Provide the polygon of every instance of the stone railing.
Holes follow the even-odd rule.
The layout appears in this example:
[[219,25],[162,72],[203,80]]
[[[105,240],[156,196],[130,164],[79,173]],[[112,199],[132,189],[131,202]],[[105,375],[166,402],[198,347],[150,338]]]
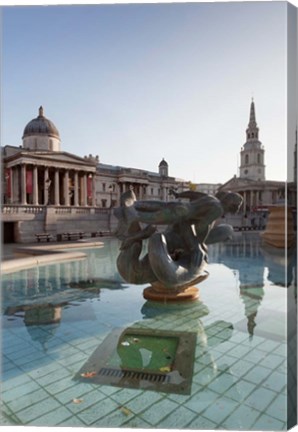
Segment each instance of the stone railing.
[[88,207],[84,207],[64,206],[58,206],[56,207],[55,208],[55,213],[58,214],[68,214],[72,215],[81,214],[107,214],[110,210],[106,208]]
[[30,205],[2,205],[1,208],[2,214],[13,214],[11,215],[20,214],[40,214],[44,212],[45,211],[45,207],[44,206]]
[[81,214],[108,214],[111,210],[107,208],[93,207],[85,207],[63,206],[52,206],[46,207],[48,206],[32,205],[17,205],[5,204],[1,206],[1,210],[2,214],[12,215],[23,214],[40,214],[45,212],[47,208],[52,210],[57,214],[66,214],[70,215]]

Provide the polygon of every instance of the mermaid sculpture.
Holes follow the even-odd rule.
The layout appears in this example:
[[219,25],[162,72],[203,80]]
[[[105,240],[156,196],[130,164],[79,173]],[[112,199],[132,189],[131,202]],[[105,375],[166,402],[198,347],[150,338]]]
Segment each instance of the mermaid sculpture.
[[[230,192],[220,192],[216,197],[198,192],[186,191],[179,194],[172,191],[176,199],[186,198],[189,202],[172,201],[168,202],[160,201],[138,201],[132,189],[122,194],[119,207],[115,209],[114,213],[118,220],[118,226],[116,232],[117,238],[121,240],[120,253],[117,259],[117,267],[120,274],[127,282],[135,284],[151,284],[144,291],[144,297],[153,300],[192,300],[198,297],[198,289],[192,286],[205,279],[208,275],[205,269],[207,261],[207,245],[232,238],[233,228],[228,224],[214,224],[225,212],[237,213],[243,198],[238,194]],[[142,257],[144,239],[148,239],[148,252]]]

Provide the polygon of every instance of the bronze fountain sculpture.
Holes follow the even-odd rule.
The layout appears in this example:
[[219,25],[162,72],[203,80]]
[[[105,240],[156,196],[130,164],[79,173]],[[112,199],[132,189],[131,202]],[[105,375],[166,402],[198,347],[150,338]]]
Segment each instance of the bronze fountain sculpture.
[[[119,207],[115,209],[114,213],[118,220],[118,226],[115,234],[117,238],[121,240],[120,252],[117,261],[117,267],[120,274],[127,282],[135,284],[151,284],[143,292],[144,297],[149,300],[162,301],[177,301],[194,300],[198,298],[199,292],[195,285],[207,278],[208,273],[205,269],[207,261],[207,245],[231,239],[233,231],[232,225],[224,224],[216,224],[217,220],[227,212],[236,213],[242,204],[242,197],[238,194],[230,192],[220,192],[215,196],[189,190],[181,193],[171,192],[177,199],[187,199],[187,202],[175,201],[138,201],[132,189],[122,194]],[[144,254],[143,243],[144,239],[148,239],[148,251]]]

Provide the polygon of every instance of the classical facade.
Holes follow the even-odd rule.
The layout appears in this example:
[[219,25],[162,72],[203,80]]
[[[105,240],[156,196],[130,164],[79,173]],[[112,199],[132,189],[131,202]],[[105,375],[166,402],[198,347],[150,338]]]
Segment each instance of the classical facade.
[[228,190],[239,193],[243,196],[242,214],[250,214],[258,212],[266,212],[269,206],[277,203],[286,199],[290,206],[296,208],[296,186],[295,182],[286,184],[287,182],[270,180],[266,180],[265,169],[265,148],[259,140],[259,129],[257,125],[255,107],[253,99],[250,106],[249,121],[246,131],[246,142],[242,147],[240,153],[240,158],[239,177],[235,176],[222,185],[218,190],[228,191]]
[[83,206],[95,204],[95,186],[96,164],[74,155],[60,151],[60,138],[58,130],[53,123],[44,116],[42,107],[40,107],[38,117],[29,122],[24,129],[23,138],[23,144],[21,148],[4,147],[2,154],[4,165],[4,179],[3,200],[4,204],[37,205],[66,205]]
[[101,163],[98,156],[88,156],[82,157],[62,151],[59,131],[52,121],[45,117],[43,108],[39,107],[38,115],[25,126],[20,147],[6,146],[2,148],[2,159],[3,163],[2,178],[2,219],[5,228],[2,232],[9,237],[6,241],[17,241],[22,242],[35,240],[34,234],[46,232],[55,235],[61,232],[77,230],[91,232],[111,230],[113,222],[112,213],[112,208],[119,205],[120,195],[125,191],[132,187],[138,199],[157,199],[166,200],[173,199],[169,193],[170,188],[180,192],[188,188],[188,182],[169,176],[168,163],[164,159],[159,163],[158,172],[151,172],[138,169],[115,166]]

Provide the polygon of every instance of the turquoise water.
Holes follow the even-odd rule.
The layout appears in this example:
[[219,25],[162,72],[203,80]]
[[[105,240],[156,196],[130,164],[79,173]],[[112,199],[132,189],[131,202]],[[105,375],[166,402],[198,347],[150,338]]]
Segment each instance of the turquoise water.
[[[186,305],[165,306],[148,302],[141,296],[145,286],[130,285],[121,280],[115,265],[119,245],[117,240],[106,240],[104,248],[87,250],[87,259],[30,269],[2,276],[2,394],[3,408],[1,425],[75,426],[196,429],[273,430],[285,430],[292,407],[287,405],[287,305],[289,300],[292,307],[296,310],[295,277],[295,257],[291,256],[286,265],[283,255],[267,249],[260,243],[258,233],[236,234],[233,242],[209,247],[209,277],[201,284],[199,301]],[[92,354],[115,328],[128,328],[188,332],[197,334],[190,394],[180,394],[112,385],[75,381],[74,377]],[[289,278],[285,288],[285,266]]]

